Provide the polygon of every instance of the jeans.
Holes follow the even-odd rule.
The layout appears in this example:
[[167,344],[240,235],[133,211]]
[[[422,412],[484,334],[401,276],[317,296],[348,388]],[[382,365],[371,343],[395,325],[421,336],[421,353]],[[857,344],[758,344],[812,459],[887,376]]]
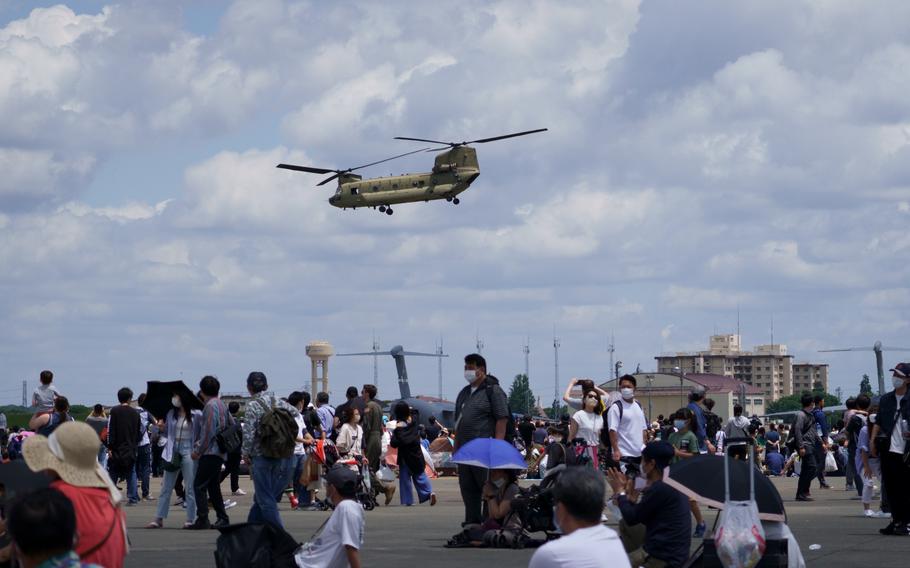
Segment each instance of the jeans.
[[151,445],[150,445],[139,446],[137,459],[135,467],[135,472],[138,480],[141,486],[142,494],[143,498],[149,498],[151,465]]
[[402,461],[399,465],[399,487],[401,504],[408,506],[413,505],[412,484],[416,486],[418,495],[419,502],[422,503],[430,499],[432,491],[432,486],[425,470],[421,471],[417,474],[412,473]]
[[[190,487],[195,477],[196,463],[191,459],[192,449],[189,440],[175,443],[174,452],[181,454],[181,468],[180,472],[165,471],[157,506],[157,518],[163,519],[167,518],[170,502],[170,498],[177,480],[178,474],[182,472],[186,485]],[[196,521],[196,502],[193,491],[185,491],[185,498],[187,518],[188,522]]]
[[295,493],[297,496],[299,506],[305,506],[310,504],[310,496],[309,492],[305,486],[299,484],[299,479],[303,472],[307,456],[306,454],[296,454],[291,458],[294,465],[293,471],[291,472],[292,478],[289,483],[294,489]]
[[249,512],[247,522],[252,523],[270,523],[283,529],[283,525],[277,508],[278,498],[286,487],[291,466],[292,458],[278,459],[255,455],[252,459],[252,467],[251,471],[254,488],[254,502]]
[[212,506],[215,511],[218,520],[227,520],[227,516],[220,487],[220,477],[223,460],[219,455],[202,455],[197,463],[197,468],[192,489],[196,504],[197,512],[197,519],[208,518],[208,499],[212,500]]
[[102,468],[106,470],[108,469],[108,448],[102,444],[103,445],[99,448],[98,457],[98,461]]
[[797,497],[804,497],[809,494],[812,480],[816,477],[817,469],[814,447],[805,448],[805,455],[801,458],[802,462],[800,472],[797,489]]

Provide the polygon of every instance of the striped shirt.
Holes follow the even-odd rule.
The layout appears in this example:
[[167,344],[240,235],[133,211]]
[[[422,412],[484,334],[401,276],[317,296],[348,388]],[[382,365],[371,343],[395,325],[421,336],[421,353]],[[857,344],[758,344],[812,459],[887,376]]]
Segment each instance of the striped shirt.
[[200,455],[216,455],[226,460],[226,454],[221,452],[216,440],[217,434],[233,421],[225,404],[217,397],[209,399],[206,403],[202,415],[202,420],[201,433],[195,442],[194,447],[194,452]]

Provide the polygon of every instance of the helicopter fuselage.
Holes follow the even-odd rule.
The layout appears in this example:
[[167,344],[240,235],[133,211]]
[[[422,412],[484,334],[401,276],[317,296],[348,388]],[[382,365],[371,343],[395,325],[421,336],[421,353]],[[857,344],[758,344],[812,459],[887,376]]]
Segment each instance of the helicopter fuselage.
[[480,174],[475,151],[472,147],[462,146],[437,154],[432,172],[363,179],[357,174],[344,174],[339,177],[339,184],[334,195],[329,200],[330,205],[341,208],[377,207],[395,204],[445,199],[450,200],[467,189]]

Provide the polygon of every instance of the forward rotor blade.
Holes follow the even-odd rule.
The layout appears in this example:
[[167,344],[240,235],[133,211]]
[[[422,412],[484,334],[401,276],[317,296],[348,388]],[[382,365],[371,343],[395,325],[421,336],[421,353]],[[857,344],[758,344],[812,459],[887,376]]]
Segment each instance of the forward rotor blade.
[[336,170],[294,165],[290,164],[283,164],[283,163],[276,166],[278,168],[285,169],[302,172],[312,173],[319,174],[323,174],[335,172]]
[[547,131],[547,128],[542,128],[533,130],[510,134],[487,138],[475,140],[463,143],[463,144],[484,143],[505,139],[537,133]]
[[819,350],[818,352],[838,352],[861,351],[874,351],[874,348],[870,347],[853,347],[849,348],[843,348],[833,349]]
[[376,352],[372,352],[352,353],[336,354],[335,356],[339,357],[350,356],[364,356],[385,355],[389,355],[389,351],[378,351]]
[[447,357],[450,355],[445,354],[439,355],[441,354],[422,353],[418,352],[412,352],[406,351],[401,353],[402,355],[407,356],[435,357]]
[[903,352],[910,351],[910,348],[895,347],[891,347],[883,346],[881,349],[884,351],[896,351]]
[[337,178],[342,174],[338,172],[335,173],[335,174],[317,184],[317,186],[321,186],[324,185]]
[[355,171],[364,168],[382,163],[393,160],[413,154],[425,151],[428,148],[423,148],[416,150],[412,151],[388,158],[345,170],[347,172]]
[[407,137],[393,137],[397,140],[416,141],[427,142],[437,144],[442,144],[448,146],[456,145],[453,143],[447,142],[427,139]]

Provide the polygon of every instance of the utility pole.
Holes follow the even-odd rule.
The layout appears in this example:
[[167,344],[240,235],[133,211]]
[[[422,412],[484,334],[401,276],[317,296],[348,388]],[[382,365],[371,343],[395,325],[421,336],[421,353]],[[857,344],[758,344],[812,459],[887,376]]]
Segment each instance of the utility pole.
[[608,346],[608,351],[610,359],[610,366],[613,380],[617,380],[617,376],[615,372],[614,362],[615,344],[613,332],[611,332],[610,342]]
[[529,379],[529,355],[530,351],[529,342],[529,336],[523,346],[524,359],[525,361],[525,376]]
[[380,344],[375,334],[375,329],[372,336],[373,365],[373,384],[378,388],[378,352],[380,348]]
[[441,335],[439,341],[437,348],[436,353],[439,356],[437,360],[438,362],[438,397],[443,400],[443,385],[442,362],[442,355],[444,355],[443,346],[443,339]]
[[22,383],[22,406],[25,407],[27,406],[27,380],[23,380]]
[[559,349],[561,345],[560,339],[555,335],[555,325],[554,327],[554,337],[553,341],[554,353],[554,394],[553,405],[554,419],[559,417],[558,409],[559,411],[559,398],[558,394],[559,388]]
[[476,333],[475,337],[476,341],[476,350],[477,354],[482,354],[483,349],[485,345],[482,339],[479,335],[479,329]]

